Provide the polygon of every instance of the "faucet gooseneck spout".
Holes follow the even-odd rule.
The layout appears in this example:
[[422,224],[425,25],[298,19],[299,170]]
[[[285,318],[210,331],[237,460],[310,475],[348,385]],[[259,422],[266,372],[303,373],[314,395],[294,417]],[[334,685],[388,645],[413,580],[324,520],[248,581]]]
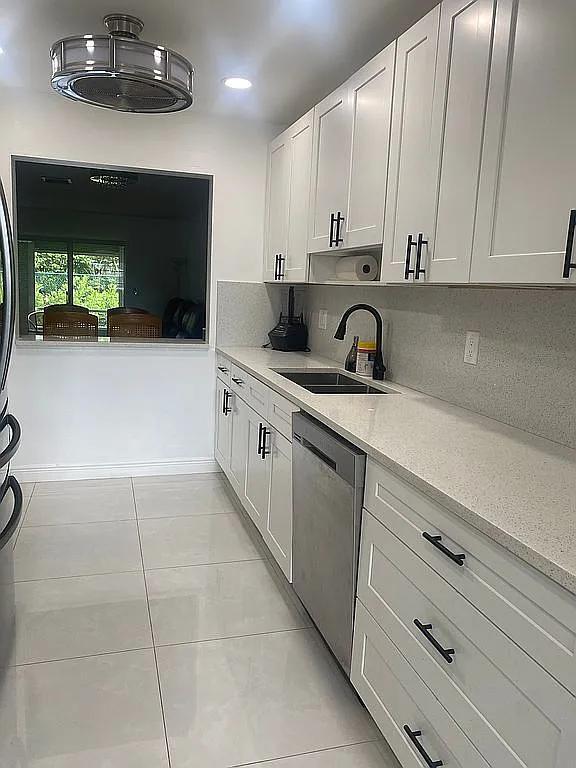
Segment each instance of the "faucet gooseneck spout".
[[343,315],[333,338],[340,340],[344,340],[349,317],[356,311],[363,310],[368,312],[373,315],[376,323],[376,349],[373,373],[373,380],[383,381],[385,377],[386,368],[383,361],[382,347],[383,325],[381,316],[375,308],[367,304],[360,303],[352,306]]

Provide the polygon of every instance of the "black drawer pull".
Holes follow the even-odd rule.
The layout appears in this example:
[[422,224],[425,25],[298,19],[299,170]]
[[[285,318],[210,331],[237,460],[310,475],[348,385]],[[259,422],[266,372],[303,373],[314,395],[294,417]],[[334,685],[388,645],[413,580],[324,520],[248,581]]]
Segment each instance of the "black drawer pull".
[[412,250],[417,244],[414,240],[413,236],[410,234],[407,241],[407,249],[405,263],[404,279],[409,280],[410,275],[415,274],[415,270],[411,268],[411,254]]
[[261,458],[266,461],[266,456],[268,456],[271,452],[267,444],[267,439],[271,434],[270,430],[268,430],[263,425],[262,432],[262,445]]
[[229,369],[222,366],[218,366],[218,370],[225,374],[227,374],[229,373]]
[[563,278],[570,278],[572,269],[576,269],[576,263],[572,262],[572,258],[574,245],[574,238],[576,226],[576,209],[571,211],[569,222],[567,241],[564,264]]
[[455,654],[455,649],[445,649],[436,639],[431,632],[433,628],[433,624],[424,624],[415,618],[414,623],[418,629],[444,659],[447,663],[451,663],[455,660],[452,658]]
[[442,552],[446,556],[459,566],[463,567],[466,554],[455,554],[442,544],[442,536],[438,535],[434,536],[426,532],[422,533],[423,538],[430,542],[433,546]]
[[422,256],[422,249],[425,244],[427,246],[429,241],[424,239],[423,235],[421,232],[418,236],[417,246],[417,250],[416,263],[414,273],[414,279],[419,280],[421,275],[426,275],[426,270],[421,268]]
[[242,380],[238,378],[234,377],[232,377],[232,381],[239,386],[243,386],[245,382]]
[[408,737],[426,764],[427,768],[440,768],[445,765],[442,760],[432,760],[418,739],[422,737],[422,731],[412,731],[408,725],[404,725],[404,730],[408,736]]

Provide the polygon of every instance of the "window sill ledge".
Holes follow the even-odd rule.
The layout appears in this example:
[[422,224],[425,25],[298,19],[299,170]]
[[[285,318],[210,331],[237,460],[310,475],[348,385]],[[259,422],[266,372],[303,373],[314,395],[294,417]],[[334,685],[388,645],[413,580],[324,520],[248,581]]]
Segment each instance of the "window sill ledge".
[[22,349],[65,348],[121,350],[128,349],[158,349],[171,350],[180,349],[190,351],[194,349],[199,350],[207,350],[210,346],[207,341],[199,340],[173,339],[161,338],[156,340],[148,339],[112,340],[108,337],[104,337],[93,340],[70,341],[66,340],[45,340],[41,336],[26,338],[16,338],[15,347]]

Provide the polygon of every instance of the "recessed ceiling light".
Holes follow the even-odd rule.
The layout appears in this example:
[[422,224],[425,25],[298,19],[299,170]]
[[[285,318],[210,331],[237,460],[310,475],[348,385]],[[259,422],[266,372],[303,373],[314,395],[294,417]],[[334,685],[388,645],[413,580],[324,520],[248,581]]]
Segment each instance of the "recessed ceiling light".
[[244,90],[248,89],[252,87],[252,82],[246,78],[236,77],[229,77],[224,79],[224,85],[230,88],[240,90]]

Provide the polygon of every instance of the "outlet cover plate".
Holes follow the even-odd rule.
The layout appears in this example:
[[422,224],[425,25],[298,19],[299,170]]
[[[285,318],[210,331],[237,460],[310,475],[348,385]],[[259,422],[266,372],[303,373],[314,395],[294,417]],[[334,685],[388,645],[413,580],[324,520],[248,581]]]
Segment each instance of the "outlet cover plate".
[[477,365],[479,353],[480,333],[476,331],[470,331],[466,333],[466,338],[464,356],[464,364]]

